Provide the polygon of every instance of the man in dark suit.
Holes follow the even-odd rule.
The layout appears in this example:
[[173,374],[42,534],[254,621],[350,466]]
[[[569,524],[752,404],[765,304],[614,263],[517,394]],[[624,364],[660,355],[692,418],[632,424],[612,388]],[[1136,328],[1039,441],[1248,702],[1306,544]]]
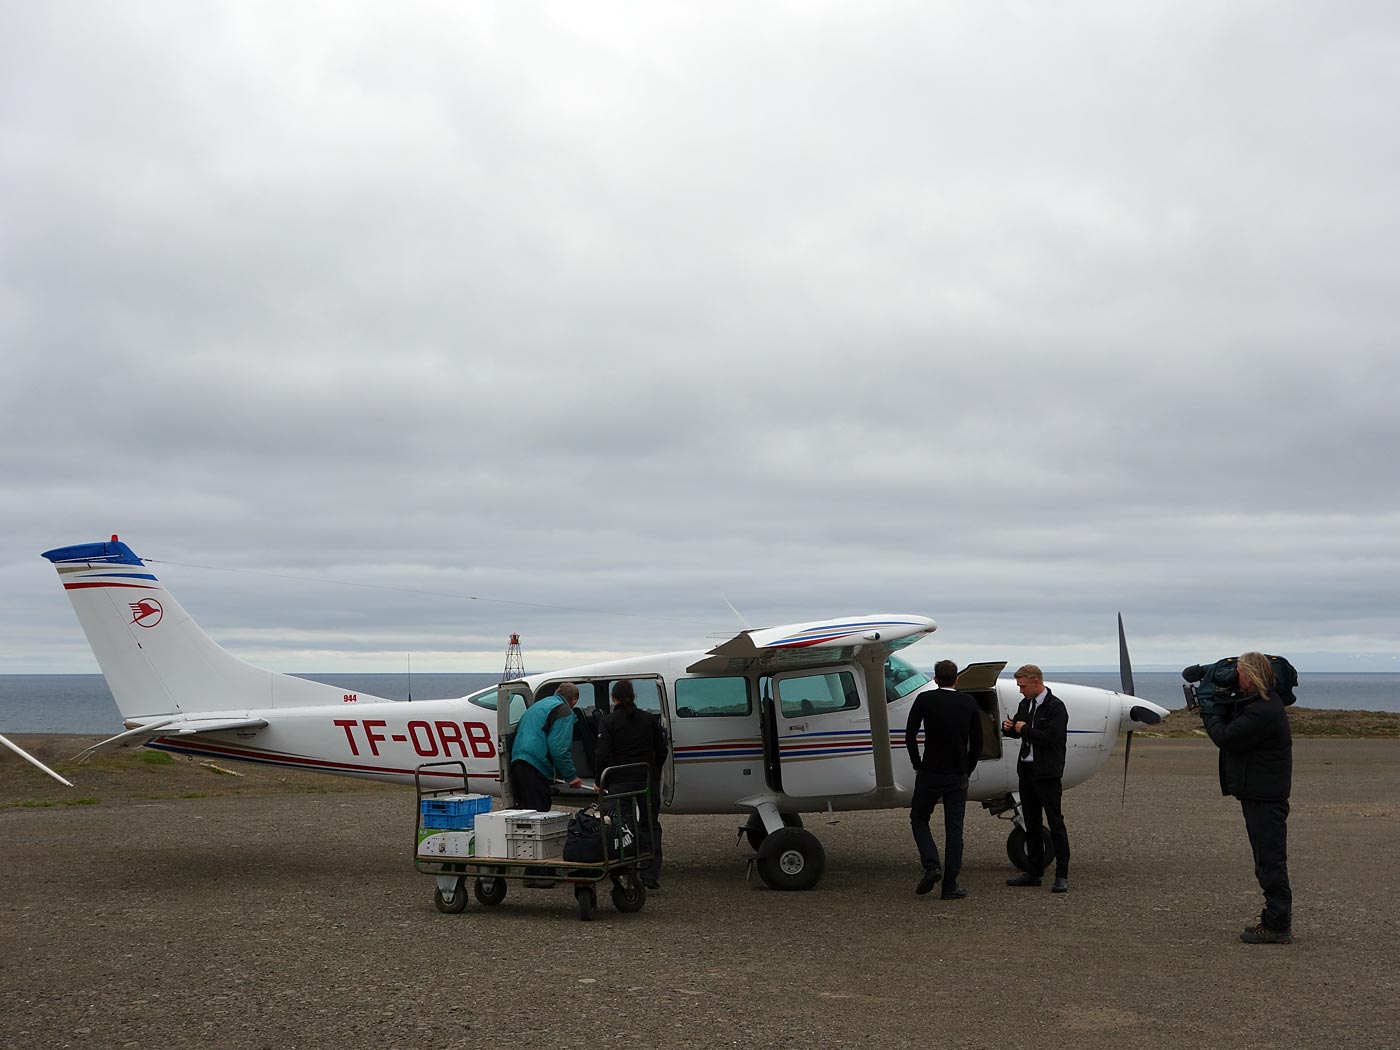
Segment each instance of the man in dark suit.
[[1041,886],[1045,862],[1042,838],[1042,812],[1050,830],[1056,864],[1052,892],[1061,893],[1068,891],[1069,842],[1061,806],[1063,773],[1066,758],[1068,714],[1065,706],[1044,684],[1042,671],[1037,665],[1026,664],[1015,672],[1015,681],[1023,697],[1014,716],[1002,722],[1003,735],[1022,740],[1017,766],[1022,816],[1025,827],[1028,872],[1006,881],[1009,886]]
[[[968,895],[957,880],[962,865],[964,820],[969,778],[981,753],[983,741],[978,706],[973,698],[954,689],[959,669],[952,660],[941,660],[935,665],[934,678],[937,689],[918,694],[911,707],[906,728],[906,744],[916,776],[909,818],[924,872],[915,892],[924,896],[942,879],[942,899],[960,899]],[[944,803],[946,868],[940,866],[939,852],[929,827],[933,811],[940,799]],[[917,738],[920,727],[924,734],[924,753],[920,756]]]

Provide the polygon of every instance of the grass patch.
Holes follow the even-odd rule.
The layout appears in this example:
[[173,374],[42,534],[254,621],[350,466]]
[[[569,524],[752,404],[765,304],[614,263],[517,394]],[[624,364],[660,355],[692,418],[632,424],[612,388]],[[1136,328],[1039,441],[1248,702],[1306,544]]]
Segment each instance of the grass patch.
[[182,794],[178,797],[185,799],[196,799],[209,797],[207,793],[201,792],[187,792]]
[[136,756],[141,763],[148,766],[163,766],[173,764],[174,760],[173,756],[165,752],[155,751],[142,751]]

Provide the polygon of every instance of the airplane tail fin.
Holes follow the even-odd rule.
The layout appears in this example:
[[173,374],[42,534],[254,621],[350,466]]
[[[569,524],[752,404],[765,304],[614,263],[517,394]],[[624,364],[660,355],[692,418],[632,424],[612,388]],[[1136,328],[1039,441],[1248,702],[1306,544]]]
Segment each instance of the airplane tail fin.
[[125,722],[131,724],[171,715],[341,703],[343,691],[339,688],[269,671],[245,662],[221,647],[202,630],[149,568],[128,546],[113,536],[111,541],[61,547],[42,554],[54,565]]

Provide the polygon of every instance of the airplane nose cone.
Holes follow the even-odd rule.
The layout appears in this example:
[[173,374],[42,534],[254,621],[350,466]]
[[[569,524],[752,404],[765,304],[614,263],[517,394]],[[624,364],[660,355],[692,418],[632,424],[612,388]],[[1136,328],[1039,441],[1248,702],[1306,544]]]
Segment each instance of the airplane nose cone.
[[1156,704],[1136,697],[1123,697],[1120,718],[1120,732],[1131,732],[1157,725],[1169,713],[1167,709]]

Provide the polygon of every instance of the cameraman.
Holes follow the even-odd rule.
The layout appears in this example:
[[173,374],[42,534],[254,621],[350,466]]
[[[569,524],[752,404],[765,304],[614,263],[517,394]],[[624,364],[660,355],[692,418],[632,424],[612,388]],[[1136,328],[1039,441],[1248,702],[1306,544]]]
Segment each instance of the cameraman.
[[1237,659],[1240,702],[1226,706],[1226,718],[1214,707],[1209,714],[1202,708],[1203,727],[1220,750],[1219,765],[1222,794],[1239,798],[1255,862],[1255,874],[1266,900],[1259,923],[1239,935],[1245,943],[1291,943],[1291,890],[1287,874],[1286,831],[1291,785],[1291,733],[1283,702],[1275,690],[1275,674],[1266,655],[1258,652],[1246,652]]

